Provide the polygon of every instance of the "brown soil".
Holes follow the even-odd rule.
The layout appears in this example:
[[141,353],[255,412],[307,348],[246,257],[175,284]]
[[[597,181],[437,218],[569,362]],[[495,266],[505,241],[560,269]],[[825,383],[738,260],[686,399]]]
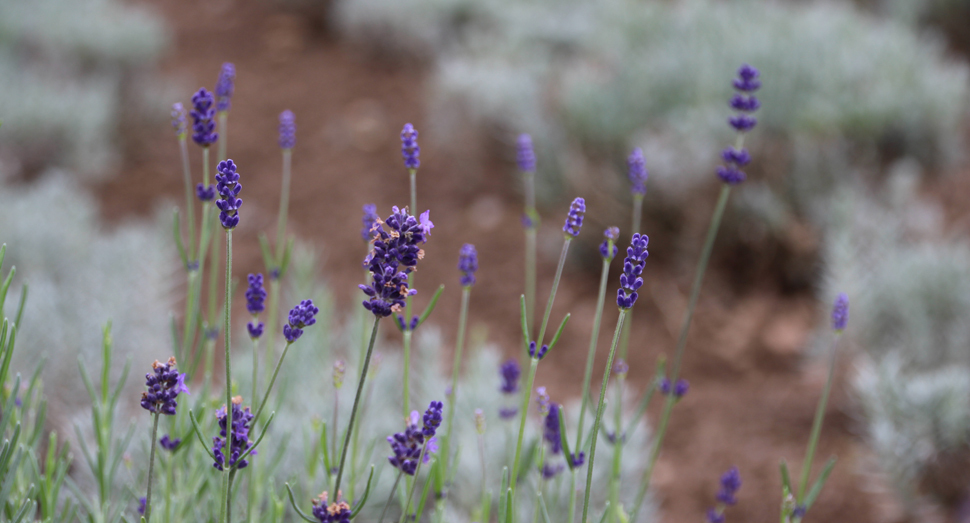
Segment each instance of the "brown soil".
[[[186,103],[199,84],[212,88],[222,61],[234,61],[238,76],[230,123],[230,152],[244,176],[244,219],[236,235],[236,274],[262,270],[255,237],[259,231],[272,231],[279,195],[279,153],[275,145],[277,114],[287,108],[297,114],[298,131],[291,210],[291,231],[323,249],[326,274],[344,311],[361,300],[356,286],[364,245],[359,235],[361,204],[374,202],[385,216],[390,206],[408,203],[408,181],[400,160],[397,132],[409,120],[422,131],[422,166],[419,176],[419,209],[431,208],[435,226],[418,279],[420,307],[440,282],[449,285],[433,318],[452,337],[458,307],[457,252],[465,241],[477,244],[481,268],[471,307],[472,324],[487,327],[489,339],[512,355],[519,342],[518,299],[522,286],[523,243],[519,220],[521,206],[508,153],[501,157],[475,132],[445,141],[427,124],[425,95],[426,69],[367,57],[344,46],[310,17],[275,10],[271,2],[220,0],[189,8],[184,2],[165,0],[152,3],[174,28],[174,47],[163,62],[163,72],[182,84],[180,99]],[[777,522],[780,498],[779,459],[786,459],[798,475],[825,369],[806,360],[800,351],[818,314],[812,298],[754,289],[738,297],[727,275],[714,272],[707,279],[684,363],[684,374],[691,382],[691,392],[676,409],[654,480],[666,522],[700,522],[711,502],[720,473],[736,464],[745,478],[738,505],[730,510],[730,521]],[[122,174],[95,187],[108,220],[120,221],[150,215],[152,202],[181,200],[182,186],[177,147],[167,123],[160,121],[127,129],[124,138],[125,165]],[[850,405],[843,379],[838,379],[825,421],[815,469],[831,454],[841,458],[808,521],[882,522],[877,499],[858,471],[861,446],[848,411]],[[648,264],[646,285],[636,311],[629,362],[634,382],[642,388],[650,378],[659,355],[671,353],[689,285],[689,270],[698,252],[683,253],[683,263]],[[594,310],[597,275],[575,263],[568,264],[551,321],[570,311],[574,314],[560,346],[545,360],[538,379],[559,396],[577,394]],[[547,295],[559,246],[553,242],[541,252],[539,302]],[[600,341],[599,376],[616,316],[615,309],[607,306]],[[558,222],[566,209],[547,209],[543,237],[558,238]],[[396,330],[386,329],[385,335],[396,340]],[[198,148],[192,148],[194,165],[198,165]],[[658,404],[649,415],[656,421]]]

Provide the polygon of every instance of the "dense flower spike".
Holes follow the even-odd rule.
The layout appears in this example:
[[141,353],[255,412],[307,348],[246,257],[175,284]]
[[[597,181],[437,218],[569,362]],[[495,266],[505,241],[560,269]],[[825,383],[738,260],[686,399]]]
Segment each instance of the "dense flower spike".
[[369,242],[375,235],[373,230],[376,224],[380,219],[377,213],[375,204],[365,204],[362,209],[363,211],[361,235],[363,240]]
[[364,266],[370,271],[372,278],[371,285],[358,285],[368,298],[363,303],[364,307],[378,317],[386,317],[404,307],[406,296],[416,294],[415,290],[408,288],[408,276],[415,268],[419,259],[423,258],[423,251],[418,245],[426,242],[434,225],[429,218],[429,210],[422,213],[419,219],[409,214],[407,208],[402,210],[395,206],[387,220],[382,222],[378,217],[374,230],[373,248],[364,259]]
[[580,233],[584,217],[586,210],[585,201],[582,197],[578,197],[573,200],[563,228],[564,233],[569,237],[577,237]]
[[628,170],[628,176],[631,186],[631,193],[642,196],[646,193],[646,182],[648,178],[648,172],[646,168],[643,153],[641,148],[635,148],[629,156],[627,160]]
[[288,318],[288,324],[283,326],[283,332],[284,336],[289,343],[295,342],[303,333],[303,329],[308,326],[315,324],[315,315],[320,311],[310,299],[302,301],[292,309],[290,310]]
[[649,239],[646,235],[637,234],[633,235],[624,263],[623,272],[620,277],[621,288],[617,292],[617,305],[622,309],[632,308],[638,297],[637,291],[643,283],[641,276],[645,261],[649,254],[647,250]]
[[608,261],[611,261],[616,255],[618,251],[618,247],[616,246],[616,242],[619,237],[619,227],[608,227],[604,232],[604,240],[600,246],[600,253],[602,257]]
[[350,505],[344,501],[336,501],[333,503],[328,503],[328,492],[323,492],[320,496],[312,501],[313,506],[312,513],[315,518],[321,523],[350,523],[352,512]]
[[530,134],[522,134],[518,137],[517,144],[517,163],[520,170],[524,172],[535,172],[536,168],[536,159],[532,140]]
[[278,130],[279,134],[278,143],[281,148],[285,150],[294,148],[296,139],[296,131],[295,116],[293,112],[289,110],[285,110],[279,114],[279,123]]
[[190,114],[193,120],[193,141],[203,147],[207,147],[214,143],[218,140],[218,133],[215,132],[215,120],[214,122],[215,111],[213,107],[214,103],[214,99],[212,94],[204,88],[200,88],[200,90],[192,97],[193,109]]
[[245,294],[247,301],[247,309],[251,314],[256,315],[265,310],[264,301],[267,295],[266,291],[263,287],[263,283],[264,279],[262,273],[248,274],[248,280],[249,286]]
[[443,404],[439,401],[432,401],[423,417],[423,427],[419,427],[418,422],[422,419],[417,411],[413,411],[407,421],[407,426],[405,432],[392,435],[387,438],[393,453],[388,459],[391,465],[408,475],[414,476],[423,449],[423,462],[428,464],[431,454],[437,451],[436,430],[441,425]]
[[236,164],[230,159],[225,160],[218,163],[217,168],[218,173],[215,177],[217,182],[216,189],[221,197],[215,203],[221,212],[219,217],[223,227],[228,230],[234,229],[238,225],[239,221],[238,209],[242,206],[243,200],[237,197],[241,190],[241,184],[238,183],[239,177]]
[[402,144],[402,155],[406,168],[411,169],[417,169],[420,165],[420,148],[417,141],[418,136],[418,132],[411,123],[406,123],[403,128],[400,135]]
[[561,429],[559,421],[559,412],[560,406],[555,403],[551,403],[549,407],[549,411],[545,418],[543,437],[550,446],[550,454],[557,455],[562,452],[561,437]]
[[222,66],[215,88],[216,104],[216,111],[221,112],[228,111],[231,106],[231,98],[234,91],[235,69],[233,63],[225,62]]
[[518,361],[514,359],[509,359],[500,366],[500,373],[502,380],[502,384],[499,390],[504,394],[514,394],[520,389],[518,384],[521,373],[521,370]]
[[529,347],[529,356],[541,360],[545,356],[549,348],[549,345],[543,344],[536,352],[537,344],[535,341],[531,341]]
[[179,138],[183,138],[187,131],[187,122],[186,118],[187,114],[185,109],[182,103],[178,102],[173,104],[171,111],[171,120],[172,126],[176,134]]
[[[753,93],[762,85],[758,79],[759,73],[756,69],[744,63],[738,71],[738,77],[733,82],[734,88],[740,92],[734,94],[730,100],[729,105],[738,113],[729,118],[729,124],[739,133],[745,133],[754,128],[757,123],[756,118],[751,115],[760,107],[760,103]],[[743,182],[746,178],[746,174],[740,169],[750,162],[751,158],[747,150],[728,147],[721,153],[726,165],[718,166],[716,172],[723,182],[731,185]]]
[[175,357],[171,357],[165,364],[161,363],[156,360],[153,364],[153,372],[146,374],[146,386],[148,390],[142,393],[141,406],[150,412],[168,415],[175,415],[177,406],[177,395],[183,392],[188,395],[189,391],[185,383],[186,374],[177,372]]
[[181,442],[181,439],[171,439],[167,434],[160,438],[159,443],[162,448],[171,452],[173,452],[177,449]]
[[849,305],[848,296],[844,293],[840,293],[835,300],[832,311],[832,328],[837,331],[842,331],[846,328],[849,316]]
[[477,252],[474,245],[470,244],[464,244],[460,251],[458,268],[462,273],[460,280],[462,286],[467,287],[471,286],[476,282],[475,273],[478,269],[478,259]]
[[[248,439],[249,433],[249,424],[254,416],[247,406],[244,410],[241,406],[242,398],[238,396],[232,399],[232,426],[229,450],[229,457],[228,466],[240,469],[244,468],[248,465],[248,461],[239,459],[250,447],[253,443]],[[224,448],[227,436],[226,419],[226,408],[224,405],[215,413],[219,421],[220,437],[213,437],[213,453],[215,457],[214,467],[222,471],[226,464]],[[250,455],[256,455],[257,451],[252,451]]]

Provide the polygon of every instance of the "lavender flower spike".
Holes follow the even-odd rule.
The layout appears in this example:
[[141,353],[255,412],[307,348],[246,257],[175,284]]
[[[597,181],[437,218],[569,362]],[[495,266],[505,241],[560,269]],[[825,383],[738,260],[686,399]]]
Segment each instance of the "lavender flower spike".
[[215,203],[221,212],[219,217],[223,227],[227,230],[233,229],[238,225],[239,219],[238,210],[243,203],[242,199],[237,197],[241,189],[241,184],[238,183],[239,177],[236,164],[230,159],[218,163],[217,168],[218,173],[215,177],[217,182],[216,189],[221,197]]
[[289,110],[285,110],[279,114],[279,124],[278,128],[279,134],[278,142],[280,147],[285,150],[294,148],[296,139],[296,131],[295,116],[293,112]]
[[406,167],[410,170],[418,169],[420,162],[419,158],[420,152],[420,148],[417,141],[418,136],[418,132],[410,122],[404,125],[401,133],[402,151],[402,155]]
[[247,301],[247,309],[251,314],[256,315],[265,310],[264,301],[267,295],[266,291],[263,287],[263,274],[248,274],[248,280],[249,286],[245,294]]
[[524,172],[534,173],[536,170],[536,159],[532,140],[530,134],[522,134],[518,137],[517,144],[517,163],[520,170]]
[[[352,515],[351,506],[345,501],[336,501],[332,503],[328,503],[328,493],[324,492],[311,502],[313,506],[312,512],[313,516],[321,523],[350,523],[350,519]],[[337,494],[339,499],[340,493]]]
[[720,479],[720,488],[716,495],[717,506],[711,508],[707,511],[706,518],[708,523],[725,523],[725,518],[724,513],[727,506],[735,505],[737,501],[735,495],[742,483],[738,469],[732,466]]
[[368,298],[363,303],[364,307],[378,317],[386,317],[404,307],[406,296],[415,294],[414,290],[408,288],[408,276],[414,270],[419,259],[423,257],[423,251],[418,245],[426,242],[433,224],[429,218],[429,211],[422,213],[419,220],[409,214],[407,208],[403,210],[393,206],[391,216],[384,222],[378,221],[374,231],[373,247],[364,260],[364,266],[370,271],[372,278],[370,285],[358,285]]
[[177,406],[177,396],[181,393],[189,393],[185,380],[186,375],[177,371],[175,358],[171,357],[166,363],[162,364],[156,360],[153,364],[153,372],[146,374],[146,386],[148,390],[142,393],[141,406],[150,412],[168,415],[175,415]]
[[215,132],[215,111],[213,107],[214,101],[213,95],[204,88],[200,88],[200,90],[192,97],[193,109],[190,114],[193,120],[193,133],[192,138],[197,144],[203,147],[207,147],[214,143],[218,140],[218,133]]
[[514,359],[510,359],[501,365],[500,369],[500,373],[502,380],[502,384],[499,390],[504,394],[513,394],[518,391],[518,383],[521,371],[518,361]]
[[586,211],[585,201],[582,197],[578,197],[573,200],[563,228],[564,233],[567,235],[567,238],[574,238],[579,235],[583,223],[583,219]]
[[288,343],[294,343],[303,333],[303,329],[308,326],[315,324],[315,316],[320,310],[308,299],[303,301],[292,309],[289,313],[288,324],[283,326],[283,333]]
[[159,445],[164,449],[173,452],[177,449],[181,442],[181,439],[172,439],[166,433],[159,441]]
[[471,244],[464,244],[460,251],[458,268],[463,273],[460,280],[463,287],[470,287],[476,282],[475,273],[478,268],[478,258],[476,248]]
[[836,299],[832,311],[832,322],[833,330],[840,332],[846,328],[849,317],[849,303],[848,296],[844,293],[840,293]]
[[637,291],[643,283],[641,276],[645,261],[649,254],[647,250],[649,239],[646,235],[637,234],[633,235],[630,246],[627,250],[627,255],[624,261],[623,273],[620,277],[621,288],[617,292],[617,305],[622,309],[631,309],[636,302],[638,295]]
[[173,104],[171,111],[171,122],[176,134],[179,139],[181,139],[187,134],[187,122],[186,118],[187,114],[185,109],[182,103],[178,102]]
[[[245,468],[248,464],[247,459],[240,460],[241,455],[249,449],[252,443],[248,438],[250,428],[249,424],[254,416],[247,406],[244,410],[241,406],[242,399],[239,395],[232,399],[232,421],[231,436],[227,438],[227,413],[225,405],[216,412],[220,429],[220,436],[213,437],[213,453],[215,457],[214,468],[223,471],[226,464],[226,455],[228,454],[228,466],[238,469]],[[228,452],[226,452],[226,439],[229,439],[229,445]],[[255,450],[250,452],[250,456],[257,454]]]
[[[744,63],[738,71],[738,78],[733,81],[733,86],[738,92],[730,98],[729,105],[738,113],[729,118],[729,123],[738,133],[743,134],[753,129],[757,123],[757,119],[751,115],[760,107],[760,102],[753,93],[760,88],[761,83],[758,79],[759,73],[756,69]],[[742,183],[746,178],[746,174],[740,169],[750,162],[750,155],[746,149],[737,149],[730,147],[721,152],[726,165],[717,166],[716,172],[723,182],[732,185]]]
[[618,247],[615,245],[619,237],[619,227],[608,227],[604,232],[604,240],[601,244],[599,250],[601,255],[605,260],[610,261],[615,257],[618,251]]
[[[387,438],[393,453],[388,459],[392,466],[399,469],[405,474],[413,476],[416,472],[419,459],[424,452],[423,463],[430,462],[430,454],[437,451],[436,432],[442,421],[442,414],[443,404],[439,401],[432,401],[422,418],[416,410],[412,412],[408,420],[405,432],[393,434]],[[423,428],[418,426],[419,419],[423,424]]]
[[215,88],[215,95],[217,100],[215,109],[219,112],[224,112],[229,110],[231,106],[231,98],[234,91],[235,69],[233,63],[226,62],[222,66]]
[[631,184],[631,192],[635,195],[643,196],[646,192],[646,182],[648,178],[648,172],[646,168],[643,153],[641,148],[635,148],[627,159],[628,171],[628,177]]
[[376,211],[376,204],[365,204],[363,207],[363,213],[361,235],[365,242],[369,242],[375,235],[373,231],[375,225],[380,219]]

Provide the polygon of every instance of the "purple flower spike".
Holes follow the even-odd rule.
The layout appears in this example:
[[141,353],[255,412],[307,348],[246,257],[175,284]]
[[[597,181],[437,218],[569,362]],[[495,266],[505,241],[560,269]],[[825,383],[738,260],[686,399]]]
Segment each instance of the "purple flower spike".
[[[237,469],[247,468],[248,461],[244,459],[240,460],[241,455],[249,449],[252,443],[248,438],[249,432],[249,425],[254,416],[247,406],[244,410],[241,406],[242,398],[238,396],[232,399],[232,424],[230,442],[228,452],[229,457],[228,465]],[[215,457],[214,468],[223,471],[226,464],[226,454],[225,450],[227,435],[227,416],[226,407],[222,406],[216,413],[220,429],[220,436],[213,437],[213,453]],[[249,456],[257,455],[257,451],[251,451]]]
[[310,299],[302,301],[289,312],[288,323],[283,326],[283,334],[288,343],[294,343],[303,333],[303,329],[316,323],[315,316],[319,310]]
[[137,510],[140,515],[144,515],[147,507],[147,499],[146,497],[142,497],[140,498],[139,499],[139,506]]
[[364,241],[369,242],[375,235],[373,230],[375,225],[379,220],[379,216],[377,214],[375,204],[366,204],[362,207],[363,213],[361,235]]
[[500,389],[503,394],[513,394],[518,391],[518,383],[521,371],[518,361],[514,359],[510,359],[501,365],[500,369],[500,373],[502,380],[502,384]]
[[215,199],[216,191],[215,186],[211,185],[206,186],[201,183],[199,183],[196,188],[196,193],[197,197],[200,201],[205,202],[211,201]]
[[841,332],[846,328],[849,317],[849,305],[848,296],[844,293],[840,293],[836,299],[832,311],[832,326],[835,331]]
[[219,112],[229,111],[231,104],[231,98],[234,92],[235,68],[232,63],[226,62],[222,66],[215,88],[215,95],[217,100],[215,109]]
[[620,277],[620,287],[617,294],[617,305],[622,309],[631,309],[638,298],[637,290],[643,285],[643,280],[640,276],[645,265],[645,261],[649,254],[647,250],[649,239],[646,235],[634,234],[631,240],[631,244],[627,251],[627,255],[624,261],[623,273]]
[[689,382],[684,379],[678,379],[674,387],[673,393],[675,397],[679,399],[684,397],[688,393],[689,389]]
[[214,99],[212,94],[203,87],[192,97],[193,109],[190,114],[193,120],[193,133],[192,138],[197,144],[203,147],[207,147],[214,143],[218,140],[218,133],[215,132],[215,111],[213,107],[214,103]]
[[429,210],[421,214],[420,221],[408,213],[407,208],[392,207],[392,213],[384,223],[377,217],[372,249],[364,259],[364,266],[371,272],[372,280],[371,285],[358,285],[368,298],[363,303],[364,307],[378,317],[387,317],[404,307],[406,296],[416,294],[408,285],[408,277],[424,254],[419,245],[426,242],[433,224],[429,218]]
[[728,471],[723,474],[720,481],[720,489],[716,496],[717,500],[725,505],[733,505],[737,502],[735,495],[742,485],[742,481],[737,467],[731,467]]
[[[402,433],[396,433],[386,439],[391,447],[393,455],[388,457],[390,464],[405,474],[413,476],[417,468],[418,462],[423,452],[424,456],[423,460],[426,464],[430,459],[430,454],[438,450],[435,434],[442,421],[443,402],[433,400],[421,418],[416,410],[412,412],[407,422],[406,430]],[[418,426],[419,419],[423,423],[423,427]]]
[[738,90],[744,92],[753,92],[759,89],[762,83],[758,80],[760,74],[757,69],[747,64],[743,64],[737,72],[738,78],[733,81],[733,86]]
[[173,452],[177,449],[181,442],[181,439],[171,439],[166,433],[159,441],[159,445],[164,449]]
[[518,137],[517,144],[517,161],[519,169],[524,172],[534,173],[536,170],[536,159],[532,140],[530,134],[522,134]]
[[618,247],[616,246],[616,242],[619,236],[619,227],[609,227],[604,232],[605,239],[601,244],[599,250],[601,255],[605,260],[610,261],[615,257],[618,251]]
[[584,217],[586,210],[585,201],[582,197],[578,197],[573,200],[563,228],[564,233],[569,237],[575,238],[579,235],[583,222]]
[[241,184],[238,183],[239,177],[236,164],[230,159],[218,163],[217,168],[218,173],[215,177],[217,182],[216,189],[221,198],[215,201],[216,205],[221,211],[219,217],[223,227],[227,230],[235,229],[239,222],[238,210],[243,203],[242,199],[237,197],[241,190]]
[[278,128],[279,134],[278,142],[280,147],[285,150],[294,148],[296,139],[296,131],[295,116],[293,112],[289,110],[285,110],[279,114],[279,124]]
[[420,148],[417,141],[418,136],[418,132],[410,122],[404,125],[401,133],[402,151],[402,155],[406,168],[413,170],[417,169],[420,165]]
[[559,412],[560,406],[555,403],[551,403],[549,407],[549,411],[545,418],[543,437],[550,446],[550,454],[556,455],[562,452],[561,437],[561,429],[559,421]]
[[464,244],[460,251],[458,268],[462,273],[460,280],[462,287],[470,287],[476,282],[475,273],[478,268],[478,258],[476,248],[471,244]]
[[264,323],[260,321],[254,321],[247,323],[247,329],[249,334],[251,338],[255,340],[260,338],[264,331]]
[[[757,120],[752,114],[760,108],[760,102],[753,93],[760,87],[759,74],[755,68],[745,64],[738,71],[738,77],[733,82],[733,86],[740,92],[733,95],[729,102],[730,107],[739,113],[730,117],[728,123],[739,133],[745,133],[753,129],[757,124]],[[728,147],[722,153],[722,157],[727,165],[718,166],[716,172],[719,178],[725,183],[732,185],[738,184],[746,180],[746,174],[740,169],[750,162],[751,157],[747,150]]]
[[249,286],[245,294],[247,301],[247,309],[251,314],[256,315],[265,310],[264,301],[267,295],[266,291],[263,287],[263,274],[248,274],[248,280]]
[[648,178],[648,172],[645,166],[645,160],[641,148],[635,148],[627,160],[629,180],[631,184],[631,192],[635,195],[643,196],[646,192],[646,188],[645,184]]
[[[350,523],[352,514],[351,506],[345,501],[336,501],[332,503],[328,503],[328,493],[324,492],[312,501],[313,508],[312,511],[313,516],[321,523]],[[338,499],[340,494],[338,491]]]
[[187,131],[187,122],[186,118],[187,114],[185,109],[182,103],[178,102],[173,105],[171,111],[171,122],[176,134],[180,139],[184,137]]
[[148,390],[142,393],[141,406],[150,412],[168,415],[175,415],[177,406],[177,396],[181,393],[189,393],[185,380],[186,375],[177,371],[175,358],[171,357],[165,364],[161,363],[156,360],[153,364],[153,372],[146,374],[146,386]]

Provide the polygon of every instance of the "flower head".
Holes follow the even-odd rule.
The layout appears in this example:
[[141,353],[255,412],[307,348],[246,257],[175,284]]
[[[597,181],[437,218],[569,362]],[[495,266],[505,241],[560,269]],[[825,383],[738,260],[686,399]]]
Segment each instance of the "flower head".
[[586,211],[585,200],[582,198],[578,197],[573,200],[563,228],[564,233],[569,237],[575,238],[579,235],[583,223],[583,219]]
[[673,394],[675,398],[679,399],[685,396],[689,390],[689,382],[684,379],[678,379],[676,383],[672,385],[668,378],[665,377],[660,379],[658,386],[659,391],[664,395],[668,395]]
[[175,415],[177,406],[177,396],[181,393],[189,393],[185,380],[186,374],[177,372],[175,357],[171,357],[165,364],[155,361],[152,366],[153,372],[146,374],[146,386],[148,390],[142,393],[141,406],[150,412],[168,415]]
[[417,169],[420,165],[420,148],[417,141],[418,136],[418,132],[411,123],[406,123],[401,131],[402,155],[406,168],[412,170]]
[[[430,460],[430,453],[437,452],[437,442],[434,436],[441,423],[443,404],[439,401],[432,401],[422,417],[414,410],[409,417],[405,431],[388,436],[387,440],[391,447],[393,455],[388,457],[389,462],[405,474],[414,476],[420,458],[426,463]],[[423,421],[423,427],[418,427],[419,420]]]
[[458,267],[462,274],[460,280],[462,287],[469,287],[475,283],[475,273],[478,269],[478,259],[477,252],[474,245],[470,244],[464,244],[459,253],[459,262]]
[[742,484],[742,481],[737,467],[732,467],[720,477],[720,489],[715,498],[720,502],[726,505],[733,505],[737,502],[735,495]]
[[265,310],[264,301],[267,295],[266,291],[263,287],[263,274],[248,274],[248,280],[249,286],[245,294],[247,301],[247,309],[251,314],[256,315]]
[[[757,119],[752,115],[760,106],[760,102],[753,93],[760,88],[761,83],[758,79],[759,73],[756,69],[744,63],[738,71],[738,78],[733,80],[733,86],[739,92],[732,96],[729,102],[730,107],[737,112],[729,118],[728,123],[739,133],[745,133],[753,129],[757,123]],[[726,165],[717,166],[716,172],[719,178],[725,183],[732,185],[742,183],[746,178],[746,174],[740,169],[750,162],[751,158],[747,150],[730,147],[721,152]]]
[[848,296],[844,293],[840,293],[834,303],[832,311],[832,326],[834,330],[841,332],[846,328],[849,317],[849,305]]
[[628,177],[631,184],[631,192],[635,195],[643,196],[646,192],[646,182],[648,178],[648,172],[646,168],[643,153],[641,148],[635,148],[629,156],[627,160],[628,170]]
[[637,290],[643,285],[643,280],[640,276],[645,265],[645,261],[649,254],[647,250],[649,239],[646,235],[637,234],[633,235],[624,263],[623,272],[620,277],[620,288],[617,295],[617,305],[622,309],[631,309],[638,298]]
[[187,132],[187,122],[186,118],[187,114],[185,109],[182,103],[178,102],[173,104],[171,111],[171,122],[176,134],[180,139],[184,137]]
[[376,204],[365,204],[363,207],[363,213],[361,235],[365,242],[369,242],[375,235],[373,230],[376,224],[380,219],[376,211]]
[[233,229],[238,225],[239,221],[238,209],[242,206],[243,200],[237,197],[241,190],[241,184],[238,183],[239,177],[236,164],[230,159],[225,160],[218,163],[217,168],[218,173],[215,177],[217,182],[216,187],[220,197],[215,203],[221,212],[219,217],[223,227],[227,230]]
[[265,327],[263,322],[254,320],[247,324],[247,330],[249,334],[252,339],[259,339],[262,335]]
[[[232,425],[229,449],[229,455],[228,466],[240,469],[244,468],[248,465],[248,461],[240,458],[253,444],[248,438],[249,432],[249,424],[254,416],[247,406],[244,410],[241,406],[242,398],[238,396],[232,399]],[[225,447],[227,435],[227,414],[226,407],[222,406],[216,413],[220,429],[220,436],[213,437],[213,453],[215,457],[214,467],[222,471],[226,465],[225,452]],[[257,451],[252,451],[249,455],[255,455]]]
[[197,144],[203,147],[207,147],[214,143],[218,140],[218,133],[215,132],[215,120],[214,122],[215,111],[213,107],[214,101],[213,95],[204,88],[200,88],[200,90],[192,97],[193,109],[190,114],[193,120],[193,133],[192,138]]
[[372,280],[371,285],[358,285],[368,298],[363,303],[364,307],[378,317],[386,317],[404,307],[406,296],[417,293],[409,288],[408,276],[415,268],[419,259],[423,258],[423,251],[418,245],[426,242],[432,225],[429,218],[429,212],[422,213],[420,222],[405,209],[392,206],[392,214],[383,222],[378,218],[373,229],[374,236],[372,249],[364,259],[364,266],[371,272]]
[[296,136],[296,131],[295,116],[293,112],[289,110],[285,110],[279,114],[279,124],[278,129],[279,133],[278,144],[283,150],[291,149],[295,146]]
[[517,144],[517,163],[520,170],[524,172],[534,173],[536,169],[536,159],[532,140],[530,134],[522,134],[518,137]]
[[521,371],[518,361],[514,359],[509,359],[500,366],[500,373],[502,380],[502,384],[500,389],[503,394],[513,394],[518,391],[518,383]]
[[616,242],[619,237],[619,227],[608,227],[604,232],[604,239],[600,246],[599,250],[601,255],[605,260],[610,261],[615,257],[618,251],[618,247],[616,246]]
[[231,98],[234,91],[235,69],[233,63],[225,62],[222,66],[215,88],[215,95],[217,100],[215,109],[219,112],[229,111],[231,104]]
[[211,185],[206,186],[202,183],[198,183],[196,189],[196,194],[198,199],[203,202],[212,201],[214,198],[215,200],[216,190],[215,186]]
[[294,343],[303,333],[303,329],[308,326],[315,324],[315,315],[320,311],[309,298],[302,301],[289,311],[288,324],[283,326],[283,333],[288,343]]
[[543,437],[550,446],[550,453],[556,455],[562,452],[561,437],[561,429],[559,421],[559,412],[560,406],[555,403],[550,403],[544,422],[544,428]]
[[159,441],[159,445],[164,449],[173,452],[177,449],[181,442],[181,439],[171,439],[166,433]]
[[[336,501],[332,503],[328,503],[328,493],[324,492],[312,501],[312,515],[317,519],[319,523],[350,523],[352,513],[351,506],[345,501]],[[340,495],[338,492],[338,499]]]

